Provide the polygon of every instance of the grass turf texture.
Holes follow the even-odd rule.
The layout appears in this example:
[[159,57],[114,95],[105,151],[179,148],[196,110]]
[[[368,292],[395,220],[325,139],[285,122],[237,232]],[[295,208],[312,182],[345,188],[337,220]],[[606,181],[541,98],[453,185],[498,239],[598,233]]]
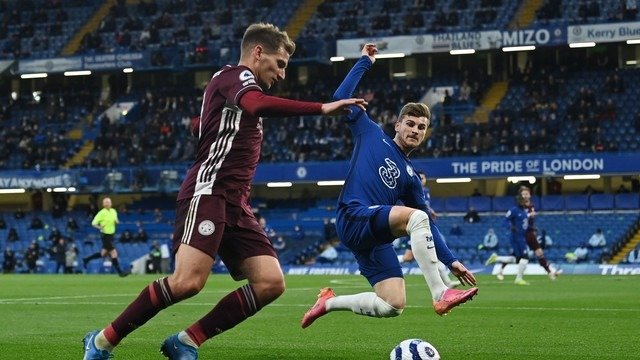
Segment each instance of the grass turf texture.
[[[301,316],[314,301],[319,287],[331,285],[338,295],[370,291],[365,279],[358,276],[287,276],[287,292],[280,299],[237,327],[207,342],[200,350],[200,359],[387,359],[392,348],[404,338],[422,338],[434,344],[444,359],[640,359],[640,276],[564,276],[553,282],[542,276],[528,276],[531,286],[515,286],[509,276],[503,283],[490,276],[479,276],[479,296],[443,318],[434,314],[422,276],[407,276],[407,307],[400,317],[385,319],[370,318],[346,312],[333,312],[315,322],[310,328],[303,330],[299,325]],[[112,275],[0,275],[0,359],[82,359],[81,339],[87,331],[102,327],[118,315],[155,276],[133,276],[122,278]],[[204,290],[196,297],[166,309],[123,341],[114,353],[116,359],[163,359],[158,352],[160,342],[168,335],[183,329],[211,309],[212,304],[239,285],[225,275],[212,275]]]

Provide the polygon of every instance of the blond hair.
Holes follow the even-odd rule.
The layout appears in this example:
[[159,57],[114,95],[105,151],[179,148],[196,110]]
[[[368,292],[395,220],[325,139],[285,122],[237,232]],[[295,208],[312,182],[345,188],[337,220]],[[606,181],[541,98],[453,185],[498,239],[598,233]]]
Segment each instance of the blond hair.
[[289,37],[286,31],[282,31],[275,25],[268,23],[256,23],[249,26],[244,33],[241,45],[241,58],[250,53],[253,48],[258,45],[262,45],[268,53],[275,53],[281,46],[291,56],[294,52],[297,46]]

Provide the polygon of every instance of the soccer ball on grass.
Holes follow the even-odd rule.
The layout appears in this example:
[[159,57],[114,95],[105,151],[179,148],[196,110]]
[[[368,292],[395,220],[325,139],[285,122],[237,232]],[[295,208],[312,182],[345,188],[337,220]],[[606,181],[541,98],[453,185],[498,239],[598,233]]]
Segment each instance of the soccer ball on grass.
[[440,355],[434,346],[424,340],[418,339],[406,339],[399,344],[390,352],[390,360],[440,360]]

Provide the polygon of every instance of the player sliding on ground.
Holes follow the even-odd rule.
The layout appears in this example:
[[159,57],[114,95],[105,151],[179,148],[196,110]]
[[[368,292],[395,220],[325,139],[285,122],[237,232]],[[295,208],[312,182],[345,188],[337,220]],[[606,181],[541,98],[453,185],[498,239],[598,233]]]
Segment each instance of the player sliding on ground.
[[[476,278],[451,252],[445,243],[440,232],[428,215],[428,210],[420,179],[408,157],[411,152],[424,142],[431,115],[429,108],[423,103],[408,103],[402,108],[395,124],[395,135],[393,139],[385,134],[377,123],[371,120],[365,111],[354,107],[346,119],[353,136],[355,145],[346,181],[339,199],[336,220],[336,228],[341,240],[353,253],[358,263],[361,274],[367,278],[375,291],[337,297],[331,288],[322,289],[315,304],[303,317],[301,324],[304,329],[328,312],[339,310],[350,310],[357,314],[378,317],[393,317],[401,314],[406,304],[405,286],[402,271],[392,244],[397,237],[410,235],[413,254],[425,278],[430,291],[435,312],[440,315],[446,314],[454,307],[471,299],[478,291],[476,287],[466,290],[449,289],[443,282],[438,271],[438,260],[442,261],[463,284],[476,285]],[[376,46],[368,43],[362,50],[362,55],[334,94],[334,99],[346,99],[353,93],[364,72],[370,68],[375,61]],[[403,205],[397,205],[400,200]]]

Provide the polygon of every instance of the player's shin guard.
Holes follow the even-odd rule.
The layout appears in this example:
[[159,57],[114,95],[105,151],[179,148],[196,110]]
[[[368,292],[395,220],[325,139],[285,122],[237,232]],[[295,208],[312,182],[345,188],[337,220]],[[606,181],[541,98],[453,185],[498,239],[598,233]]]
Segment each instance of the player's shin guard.
[[516,280],[522,280],[523,278],[524,273],[528,264],[529,260],[524,258],[521,258],[518,263],[518,271],[516,276]]
[[406,232],[411,236],[411,245],[414,256],[424,276],[431,293],[433,299],[437,300],[447,288],[440,277],[437,266],[438,260],[432,233],[430,227],[428,215],[424,211],[418,210],[413,212],[407,224]]
[[547,273],[551,273],[551,268],[550,270],[549,264],[547,260],[544,256],[541,256],[537,257],[539,264],[544,268]]
[[140,294],[108,327],[104,329],[104,335],[109,342],[114,346],[118,344],[122,339],[152,318],[163,309],[182,299],[175,299],[169,286],[168,278],[164,277],[153,282],[144,289]]
[[247,284],[230,293],[218,302],[216,306],[206,315],[188,328],[186,332],[198,347],[208,339],[217,335],[235,326],[256,313],[262,308],[254,291],[250,284]]
[[354,313],[367,316],[378,317],[394,317],[400,315],[404,309],[395,308],[372,292],[367,292],[351,295],[338,296],[326,301],[326,307],[327,311],[346,310],[350,310]]

